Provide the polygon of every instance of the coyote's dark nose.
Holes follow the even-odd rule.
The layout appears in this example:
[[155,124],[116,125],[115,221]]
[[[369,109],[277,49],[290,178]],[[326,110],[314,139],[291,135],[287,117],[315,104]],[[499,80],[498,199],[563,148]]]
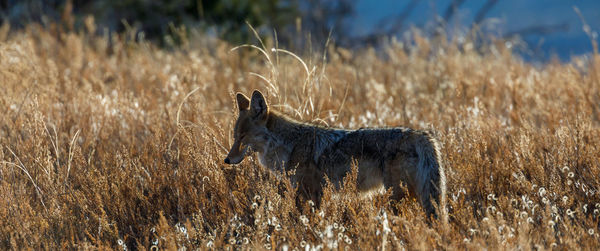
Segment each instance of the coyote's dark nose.
[[223,161],[227,164],[230,164],[231,163],[229,158],[227,158]]

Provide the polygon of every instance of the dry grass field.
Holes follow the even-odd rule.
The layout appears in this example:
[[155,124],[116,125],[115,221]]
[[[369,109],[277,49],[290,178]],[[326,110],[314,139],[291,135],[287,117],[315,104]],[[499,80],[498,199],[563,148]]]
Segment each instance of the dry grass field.
[[[596,52],[568,63],[550,62],[538,67],[518,59],[504,43],[493,42],[483,47],[415,35],[414,45],[395,42],[380,50],[351,51],[329,45],[325,53],[303,54],[298,58],[269,44],[231,50],[235,45],[199,38],[191,39],[179,49],[164,50],[146,42],[130,42],[127,36],[93,36],[86,32],[63,32],[58,28],[45,30],[35,26],[7,35],[5,25],[0,36],[0,249],[175,249],[183,247],[205,249],[275,249],[279,250],[332,249],[354,250],[509,249],[597,249],[600,245],[600,57]],[[288,179],[260,167],[255,157],[249,157],[237,166],[224,165],[223,160],[232,143],[232,127],[236,116],[235,91],[249,93],[256,88],[264,92],[271,105],[297,119],[324,125],[348,128],[398,126],[435,130],[441,145],[448,181],[448,223],[427,219],[418,203],[410,198],[398,202],[389,200],[389,190],[365,196],[357,193],[350,174],[340,191],[328,185],[319,209],[306,202],[303,209],[295,206],[295,192]]]

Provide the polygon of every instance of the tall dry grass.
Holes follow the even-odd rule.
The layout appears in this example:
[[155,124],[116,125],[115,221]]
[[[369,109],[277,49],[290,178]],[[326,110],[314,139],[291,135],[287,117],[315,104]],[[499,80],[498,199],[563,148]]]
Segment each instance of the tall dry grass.
[[[141,249],[189,247],[228,249],[312,248],[367,249],[593,249],[600,246],[600,154],[600,55],[589,55],[565,64],[552,62],[537,68],[518,59],[501,42],[476,50],[473,45],[425,39],[416,35],[414,44],[391,43],[379,58],[374,50],[355,52],[329,46],[326,55],[305,55],[301,61],[282,50],[270,50],[271,45],[243,48],[231,51],[232,46],[221,42],[193,43],[178,50],[166,51],[145,43],[130,42],[125,36],[100,37],[33,26],[2,39],[0,47],[0,247],[20,249],[103,248]],[[367,198],[356,193],[351,174],[341,192],[327,187],[320,209],[307,204],[301,210],[295,206],[294,191],[288,180],[261,168],[252,156],[235,166],[226,166],[222,161],[232,141],[234,110],[233,94],[238,91],[248,93],[256,88],[266,93],[270,104],[300,120],[349,128],[384,126],[404,126],[436,129],[448,175],[448,200],[449,222],[428,221],[418,203],[409,198],[394,204],[387,193],[376,193]]]

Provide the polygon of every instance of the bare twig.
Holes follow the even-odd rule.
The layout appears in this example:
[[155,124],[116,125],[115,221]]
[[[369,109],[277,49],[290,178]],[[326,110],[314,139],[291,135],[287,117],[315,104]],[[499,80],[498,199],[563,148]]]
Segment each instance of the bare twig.
[[[385,18],[379,22],[377,31],[374,32],[366,36],[361,39],[363,44],[373,44],[380,38],[388,34],[392,34],[400,32],[403,28],[403,24],[406,19],[412,12],[417,5],[420,0],[413,0],[407,4],[402,10],[398,16],[390,18],[391,17]],[[390,28],[386,30],[385,28],[387,23],[394,23]]]
[[487,14],[493,7],[497,2],[497,0],[488,0],[479,10],[476,15],[474,21],[474,25],[479,25],[483,20]]
[[444,19],[447,23],[449,21],[456,12],[460,6],[461,5],[463,4],[465,0],[453,0],[449,6],[447,8],[444,15]]

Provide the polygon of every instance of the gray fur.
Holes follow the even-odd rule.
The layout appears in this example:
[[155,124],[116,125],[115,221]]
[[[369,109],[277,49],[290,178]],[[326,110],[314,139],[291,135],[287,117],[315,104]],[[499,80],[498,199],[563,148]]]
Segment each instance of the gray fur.
[[[269,110],[264,102],[267,113],[264,117],[254,118],[253,108],[240,111],[234,133],[236,140],[227,158],[241,161],[239,157],[244,146],[249,146],[258,153],[261,165],[276,171],[295,171],[292,181],[308,199],[318,201],[322,191],[323,179],[325,175],[338,187],[344,178],[350,171],[354,160],[358,165],[357,187],[363,192],[382,185],[387,188],[393,188],[393,199],[399,199],[406,195],[401,188],[402,185],[406,186],[410,195],[416,197],[429,215],[436,212],[431,200],[435,201],[440,209],[445,208],[446,181],[438,144],[430,132],[399,127],[350,130],[323,127],[296,121],[276,111]],[[263,96],[255,93],[252,100],[264,101]]]

